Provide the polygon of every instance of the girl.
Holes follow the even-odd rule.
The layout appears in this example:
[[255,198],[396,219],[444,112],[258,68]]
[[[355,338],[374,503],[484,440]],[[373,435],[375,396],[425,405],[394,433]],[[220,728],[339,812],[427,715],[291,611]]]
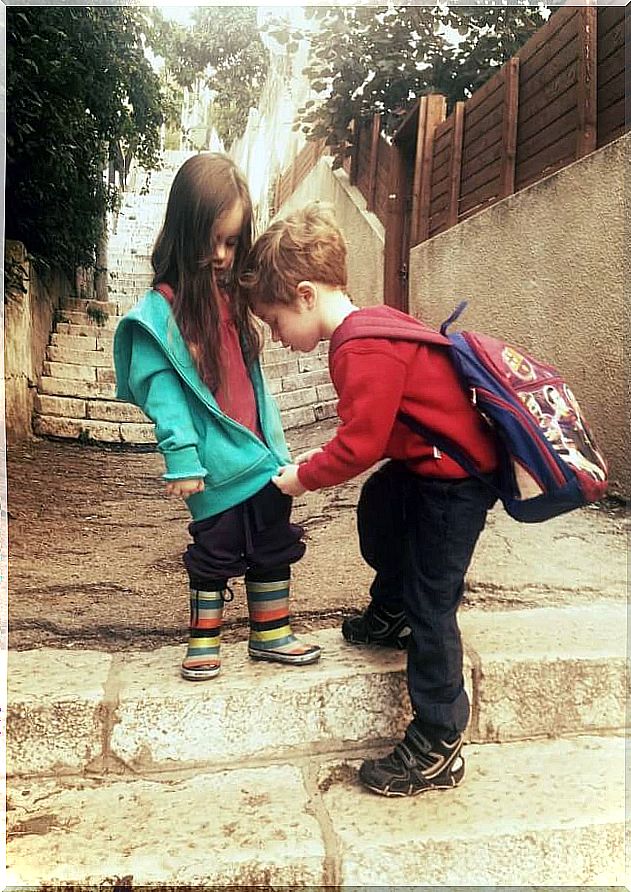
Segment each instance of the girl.
[[288,617],[290,565],[305,554],[301,528],[289,522],[291,503],[269,480],[289,458],[277,407],[269,394],[259,366],[260,336],[254,319],[234,285],[252,242],[252,207],[247,185],[233,162],[227,156],[206,153],[189,158],[176,173],[170,192],[164,221],[151,257],[154,274],[152,287],[119,324],[113,344],[118,398],[137,404],[154,423],[157,443],[165,461],[166,494],[184,497],[192,517],[189,529],[192,540],[183,556],[190,584],[190,636],[180,674],[191,681],[214,678],[220,670],[219,644],[224,602],[232,598],[228,584],[230,577],[245,575],[250,628],[248,653],[252,658],[292,664],[312,663],[320,657],[319,647],[301,644],[292,633]]

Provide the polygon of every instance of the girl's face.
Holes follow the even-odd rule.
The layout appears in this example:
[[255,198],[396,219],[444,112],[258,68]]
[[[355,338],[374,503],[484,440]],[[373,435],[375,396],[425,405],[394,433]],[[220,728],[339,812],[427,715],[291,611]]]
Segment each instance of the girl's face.
[[244,209],[241,202],[237,201],[231,208],[223,213],[216,219],[212,235],[211,258],[213,269],[219,282],[231,269],[233,265],[243,224]]

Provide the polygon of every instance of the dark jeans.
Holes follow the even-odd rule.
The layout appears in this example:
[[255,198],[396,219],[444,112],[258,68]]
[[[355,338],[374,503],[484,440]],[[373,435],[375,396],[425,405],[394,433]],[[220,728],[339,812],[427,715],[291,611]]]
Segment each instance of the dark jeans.
[[270,571],[285,567],[303,557],[306,547],[302,540],[303,528],[290,522],[292,499],[283,494],[274,484],[270,483],[248,500],[209,518],[189,524],[189,532],[193,540],[182,557],[188,573],[191,587],[202,590],[213,590],[230,578],[244,575],[263,580]]
[[410,472],[402,464],[392,461],[384,465],[367,480],[360,495],[357,519],[361,554],[376,573],[370,592],[374,603],[394,611],[404,611],[412,633],[408,647],[408,688],[413,710],[421,723],[437,726],[445,732],[462,732],[470,716],[469,700],[464,689],[462,644],[457,621],[457,609],[462,599],[465,575],[489,510],[496,498],[489,487],[477,479],[447,480],[421,477]]

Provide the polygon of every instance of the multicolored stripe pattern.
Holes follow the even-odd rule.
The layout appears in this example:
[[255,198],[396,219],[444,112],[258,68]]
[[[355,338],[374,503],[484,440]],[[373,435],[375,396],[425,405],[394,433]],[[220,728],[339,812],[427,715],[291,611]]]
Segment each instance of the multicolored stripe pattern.
[[224,603],[221,590],[209,592],[191,589],[190,600],[190,623],[188,648],[182,664],[183,668],[192,669],[220,664],[220,638]]
[[295,646],[303,649],[292,632],[289,622],[288,602],[290,579],[267,582],[259,582],[246,578],[246,585],[250,623],[249,647],[253,649],[267,651],[290,650]]

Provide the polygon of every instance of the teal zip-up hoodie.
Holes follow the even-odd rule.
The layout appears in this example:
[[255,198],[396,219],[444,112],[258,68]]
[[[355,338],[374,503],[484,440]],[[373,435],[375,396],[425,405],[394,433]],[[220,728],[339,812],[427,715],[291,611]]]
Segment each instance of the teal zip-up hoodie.
[[290,461],[278,408],[268,390],[257,360],[249,370],[254,390],[264,442],[252,432],[222,412],[212,393],[200,378],[166,299],[157,291],[149,290],[140,301],[119,323],[114,338],[114,359],[117,383],[117,398],[136,404],[154,422],[158,449],[163,455],[166,467],[165,480],[204,477],[205,491],[190,496],[186,501],[194,521],[208,518],[247,499],[263,488],[282,465]]

